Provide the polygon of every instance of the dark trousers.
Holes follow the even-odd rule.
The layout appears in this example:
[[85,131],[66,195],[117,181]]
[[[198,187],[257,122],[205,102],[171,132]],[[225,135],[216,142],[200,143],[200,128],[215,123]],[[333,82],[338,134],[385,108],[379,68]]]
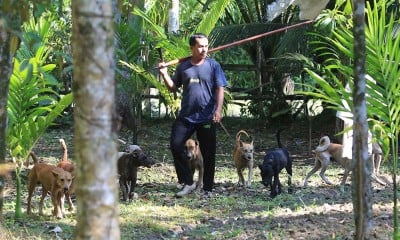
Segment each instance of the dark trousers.
[[202,124],[193,124],[181,119],[176,119],[172,127],[170,139],[170,148],[173,156],[175,168],[179,184],[182,183],[189,185],[193,185],[193,175],[187,163],[186,157],[184,153],[184,145],[187,139],[189,139],[196,131],[196,137],[199,142],[200,148],[204,161],[204,166],[203,189],[207,191],[212,191],[214,182],[215,168],[216,140],[216,127],[214,123]]

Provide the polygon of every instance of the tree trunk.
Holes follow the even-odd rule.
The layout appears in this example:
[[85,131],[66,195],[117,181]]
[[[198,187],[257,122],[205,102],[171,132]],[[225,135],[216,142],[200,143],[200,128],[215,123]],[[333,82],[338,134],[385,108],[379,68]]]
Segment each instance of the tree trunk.
[[[6,140],[7,118],[7,107],[9,87],[10,77],[11,76],[13,67],[12,62],[12,56],[10,48],[11,40],[10,31],[6,27],[7,24],[5,19],[0,18],[0,168],[5,167],[6,147]],[[0,223],[3,219],[3,194],[5,183],[5,176],[0,174]]]
[[352,177],[353,189],[352,193],[353,197],[353,204],[355,224],[356,229],[355,234],[355,239],[367,239],[372,226],[372,204],[371,181],[371,164],[369,160],[368,147],[368,127],[367,118],[366,95],[366,85],[365,76],[366,72],[365,63],[365,18],[364,14],[365,4],[364,0],[353,0],[353,12],[354,26],[353,30],[354,38],[354,54],[355,58],[354,67],[354,89],[353,96],[354,110],[353,141],[353,160],[355,164]]
[[73,92],[76,105],[74,112],[74,135],[75,153],[77,166],[76,179],[77,212],[77,225],[75,235],[75,239],[120,239],[120,233],[118,219],[118,204],[117,171],[116,167],[117,151],[114,134],[112,130],[112,120],[115,115],[115,109],[114,105],[115,93],[114,73],[115,69],[114,55],[114,37],[112,6],[112,0],[95,1],[73,0],[72,5],[73,26],[72,37],[72,42],[74,61],[74,77]]

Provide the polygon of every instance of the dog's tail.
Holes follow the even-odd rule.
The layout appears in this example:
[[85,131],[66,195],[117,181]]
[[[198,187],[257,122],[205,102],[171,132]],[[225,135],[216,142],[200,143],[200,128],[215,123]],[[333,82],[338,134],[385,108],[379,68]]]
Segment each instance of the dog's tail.
[[34,164],[35,164],[39,162],[40,161],[36,154],[32,151],[31,151],[27,159],[29,159],[29,156],[31,156],[32,160],[33,158]]
[[240,138],[241,134],[247,135],[246,136],[247,138],[252,139],[252,137],[244,130],[240,130],[236,135],[236,141],[240,141]]
[[315,150],[317,152],[322,152],[326,151],[331,143],[331,142],[328,136],[325,136],[320,139],[319,144]]
[[61,161],[68,161],[68,152],[67,147],[65,143],[64,139],[59,139],[60,144],[63,151],[63,152],[62,156]]
[[284,129],[285,128],[280,128],[279,130],[278,128],[276,135],[277,143],[279,148],[283,148],[283,146],[281,142],[280,135],[280,134]]

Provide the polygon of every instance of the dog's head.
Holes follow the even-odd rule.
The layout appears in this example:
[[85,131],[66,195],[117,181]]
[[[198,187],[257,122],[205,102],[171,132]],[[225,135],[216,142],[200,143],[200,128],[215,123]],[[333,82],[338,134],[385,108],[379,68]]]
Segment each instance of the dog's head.
[[129,154],[130,161],[136,166],[139,166],[150,167],[156,163],[156,161],[142,150],[138,145],[130,145],[125,148],[125,152]]
[[265,158],[263,164],[260,164],[258,165],[261,172],[262,184],[266,187],[270,186],[271,188],[272,186],[272,179],[274,175],[273,163],[273,159],[269,158]]
[[249,142],[251,143],[242,142],[244,141],[239,141],[239,144],[242,158],[248,161],[254,160],[253,159],[253,154],[254,150],[253,141]]
[[56,185],[62,189],[64,193],[68,192],[69,189],[71,185],[72,181],[74,177],[71,174],[71,173],[62,169],[63,168],[56,168],[51,171],[56,179]]
[[[245,131],[243,130],[241,130],[237,133],[236,138],[236,143],[241,154],[241,157],[246,160],[249,161],[253,160],[253,150],[254,152],[253,140],[251,136]],[[241,140],[241,135],[245,135],[247,137],[248,141],[244,142],[246,141]]]
[[184,153],[186,157],[189,161],[194,159],[196,157],[199,147],[199,142],[197,140],[189,139],[185,142],[184,151]]

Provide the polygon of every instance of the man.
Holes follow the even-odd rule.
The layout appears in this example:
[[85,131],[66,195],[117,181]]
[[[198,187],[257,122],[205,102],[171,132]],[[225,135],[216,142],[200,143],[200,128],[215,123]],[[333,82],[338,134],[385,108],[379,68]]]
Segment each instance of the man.
[[190,193],[196,188],[196,184],[193,180],[193,175],[187,163],[184,153],[184,144],[195,132],[199,142],[204,161],[203,195],[210,195],[214,184],[215,164],[216,142],[216,123],[220,122],[222,118],[222,110],[224,95],[224,88],[227,84],[225,75],[219,63],[212,59],[207,58],[208,48],[208,39],[206,35],[199,33],[191,36],[189,40],[192,56],[178,65],[174,75],[170,77],[164,63],[159,64],[159,72],[162,77],[167,88],[172,92],[176,91],[181,87],[183,88],[180,112],[172,127],[170,139],[170,146],[179,183],[184,184],[182,190],[175,194],[178,198]]

